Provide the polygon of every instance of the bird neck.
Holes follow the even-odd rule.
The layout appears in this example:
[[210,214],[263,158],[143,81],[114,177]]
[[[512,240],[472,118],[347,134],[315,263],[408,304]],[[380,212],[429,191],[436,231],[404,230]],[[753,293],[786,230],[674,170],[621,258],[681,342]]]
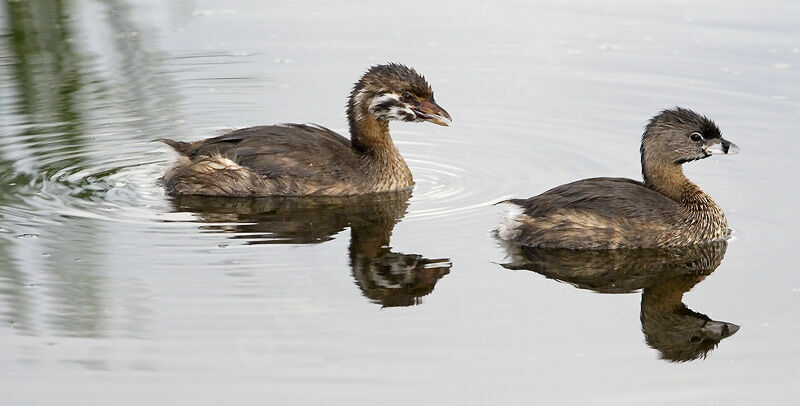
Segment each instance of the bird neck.
[[351,261],[354,262],[359,259],[367,259],[372,260],[380,256],[389,251],[390,239],[394,225],[398,221],[393,217],[389,218],[377,217],[370,217],[371,222],[354,222],[351,226],[351,239],[349,248]]
[[350,225],[351,232],[350,253],[351,261],[357,257],[366,258],[374,258],[388,251],[390,240],[394,227],[406,213],[408,206],[408,201],[411,195],[411,191],[403,191],[395,193],[389,193],[356,199],[348,208],[355,215],[351,216]]
[[650,311],[663,313],[677,310],[685,306],[682,302],[683,295],[707,276],[702,274],[700,275],[678,275],[666,279],[652,286],[647,287],[643,289],[642,306]]
[[652,189],[679,203],[699,193],[703,194],[702,190],[696,185],[687,179],[682,170],[682,166],[674,163],[647,159],[643,156],[642,165],[642,171],[645,184]]
[[387,120],[377,118],[367,111],[366,107],[355,103],[351,100],[348,110],[348,119],[350,127],[351,142],[352,146],[364,159],[364,166],[363,170],[374,178],[373,186],[377,191],[396,190],[410,186],[414,182],[410,170],[393,142],[389,132],[389,126]]
[[670,162],[661,164],[655,164],[643,161],[643,173],[645,185],[674,201],[683,209],[684,217],[684,225],[692,232],[687,232],[674,237],[685,242],[695,242],[716,240],[730,234],[726,219],[722,210],[711,197],[700,189],[700,187],[688,180],[683,173],[681,166]]
[[682,169],[682,165],[662,158],[654,152],[643,143],[641,150],[641,161],[644,183],[650,188],[660,193],[688,209],[698,212],[722,212],[715,202],[698,186],[686,178]]
[[348,118],[352,145],[359,152],[365,154],[377,154],[397,151],[390,136],[388,122],[389,121],[376,118],[360,106],[356,106],[356,111],[351,110]]

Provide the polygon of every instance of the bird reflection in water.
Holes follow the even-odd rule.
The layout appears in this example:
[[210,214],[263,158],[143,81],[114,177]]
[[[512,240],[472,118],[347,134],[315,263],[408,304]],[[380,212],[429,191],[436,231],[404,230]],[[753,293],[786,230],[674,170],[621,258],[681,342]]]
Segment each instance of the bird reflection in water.
[[177,196],[172,201],[176,211],[189,211],[197,214],[199,221],[209,223],[202,228],[231,233],[231,239],[247,239],[246,244],[311,244],[327,241],[346,228],[350,228],[349,260],[353,277],[365,297],[384,307],[410,306],[421,303],[421,298],[431,293],[439,279],[448,274],[451,267],[450,258],[429,259],[417,254],[406,254],[391,251],[390,238],[394,227],[406,213],[411,191],[403,191],[369,196],[329,197],[289,197],[239,198],[196,196]]
[[707,316],[689,309],[682,301],[683,295],[708,276],[720,265],[728,244],[723,241],[711,244],[663,249],[572,250],[568,249],[548,249],[528,247],[514,247],[508,249],[512,262],[501,265],[508,269],[534,271],[548,278],[568,283],[580,289],[587,289],[600,293],[630,293],[642,290],[640,319],[647,344],[658,351],[663,359],[675,362],[684,362],[706,357],[721,341],[737,332],[739,325],[713,320]]

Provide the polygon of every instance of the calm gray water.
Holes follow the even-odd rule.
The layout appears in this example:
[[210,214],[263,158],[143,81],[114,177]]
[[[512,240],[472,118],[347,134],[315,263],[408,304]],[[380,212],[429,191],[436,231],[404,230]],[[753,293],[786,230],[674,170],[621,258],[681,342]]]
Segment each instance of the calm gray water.
[[[800,276],[796,260],[800,102],[800,5],[796,2],[581,2],[568,7],[558,2],[400,2],[12,0],[0,4],[0,383],[4,405],[281,404],[569,404],[582,405],[797,404],[800,400]],[[344,102],[350,88],[367,66],[397,60],[424,72],[455,124],[448,129],[427,124],[393,123],[392,134],[416,178],[413,195],[346,202],[169,199],[157,182],[175,156],[153,138],[201,139],[224,129],[283,122],[314,122],[346,133]],[[501,215],[492,203],[510,196],[531,196],[561,183],[592,176],[639,177],[638,141],[647,118],[676,104],[712,117],[743,154],[691,163],[685,171],[722,205],[737,236],[725,246],[697,252],[595,258],[506,252],[489,234]],[[742,327],[705,356],[677,334],[697,319],[695,312]],[[698,359],[675,363],[663,357]]]

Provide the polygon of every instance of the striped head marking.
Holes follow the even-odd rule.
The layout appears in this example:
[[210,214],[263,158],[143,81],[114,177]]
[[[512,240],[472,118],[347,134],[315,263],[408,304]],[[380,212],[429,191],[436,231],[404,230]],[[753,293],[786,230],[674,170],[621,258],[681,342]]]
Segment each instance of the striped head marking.
[[351,96],[350,107],[358,118],[362,114],[369,114],[380,120],[396,120],[414,122],[426,121],[445,126],[449,125],[451,121],[450,115],[434,101],[433,92],[426,80],[413,69],[399,64],[392,63],[384,65],[379,65],[371,67],[356,85]]

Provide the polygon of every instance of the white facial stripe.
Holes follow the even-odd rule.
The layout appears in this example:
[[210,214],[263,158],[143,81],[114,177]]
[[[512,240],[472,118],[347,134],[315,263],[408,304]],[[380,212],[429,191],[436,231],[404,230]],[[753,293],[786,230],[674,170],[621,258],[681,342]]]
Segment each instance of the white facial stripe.
[[400,101],[400,96],[394,93],[387,92],[380,95],[372,99],[369,107],[369,111],[375,113],[374,109],[379,105],[386,102],[391,101]]
[[366,90],[362,89],[354,96],[355,104],[359,105],[364,103],[366,95]]
[[389,111],[382,117],[400,120],[405,120],[412,117],[415,117],[415,113],[411,109],[403,107],[394,106],[389,109]]
[[362,120],[363,118],[362,110],[360,106],[363,106],[367,93],[365,89],[360,89],[356,94],[353,99],[354,99],[354,105],[356,106],[354,110],[355,114],[355,119],[358,121]]

